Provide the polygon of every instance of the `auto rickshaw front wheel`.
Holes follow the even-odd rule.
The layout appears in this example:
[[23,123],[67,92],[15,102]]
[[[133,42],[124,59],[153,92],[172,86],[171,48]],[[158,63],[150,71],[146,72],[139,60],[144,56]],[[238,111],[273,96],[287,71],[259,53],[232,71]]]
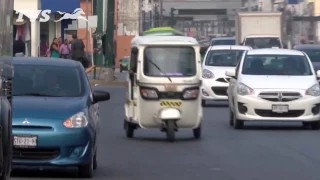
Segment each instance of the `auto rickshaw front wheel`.
[[124,120],[124,127],[126,134],[127,138],[133,138],[134,136],[135,125],[134,125],[126,120]]
[[171,120],[170,120],[166,122],[166,130],[167,140],[170,142],[174,142],[175,140],[175,136],[176,126],[175,121]]
[[193,134],[195,139],[200,139],[201,137],[201,125],[200,123],[199,127],[198,127],[194,129],[193,130]]

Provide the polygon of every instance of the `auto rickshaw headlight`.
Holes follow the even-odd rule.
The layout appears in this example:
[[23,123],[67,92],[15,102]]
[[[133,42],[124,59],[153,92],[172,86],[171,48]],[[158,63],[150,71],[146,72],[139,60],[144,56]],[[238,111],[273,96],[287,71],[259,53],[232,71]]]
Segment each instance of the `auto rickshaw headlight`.
[[193,89],[188,89],[184,90],[183,95],[183,99],[188,100],[197,99],[199,95],[199,88],[195,88]]
[[150,99],[158,99],[158,94],[156,90],[155,89],[142,88],[140,89],[141,93],[141,96],[142,94],[143,98]]

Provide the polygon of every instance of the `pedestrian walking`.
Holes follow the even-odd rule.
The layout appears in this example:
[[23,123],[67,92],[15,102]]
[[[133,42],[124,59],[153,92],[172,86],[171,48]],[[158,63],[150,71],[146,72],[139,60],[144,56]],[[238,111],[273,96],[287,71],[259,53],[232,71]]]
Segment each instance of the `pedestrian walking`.
[[58,39],[56,38],[54,38],[50,46],[51,57],[54,58],[59,58],[59,52],[58,43]]
[[80,39],[78,39],[77,35],[73,35],[73,39],[71,45],[71,57],[73,60],[80,61],[83,59],[88,59],[85,56],[85,51],[84,53],[85,46],[82,40]]
[[69,44],[68,39],[65,39],[64,44],[63,43],[60,47],[60,52],[59,50],[60,56],[60,58],[69,59],[71,53],[71,49]]
[[22,35],[19,35],[18,38],[18,40],[14,41],[13,46],[13,56],[18,57],[23,57],[25,54],[25,43],[22,39]]

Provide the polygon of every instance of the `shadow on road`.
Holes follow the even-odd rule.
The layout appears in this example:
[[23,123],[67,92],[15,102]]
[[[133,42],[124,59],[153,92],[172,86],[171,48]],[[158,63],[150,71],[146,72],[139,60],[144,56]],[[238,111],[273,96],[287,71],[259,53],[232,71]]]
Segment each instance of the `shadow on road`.
[[[303,125],[280,125],[282,126],[276,125],[245,125],[243,129],[244,130],[264,130],[269,131],[267,130],[274,131],[292,131],[301,130],[310,131],[311,129],[312,128],[301,126]],[[314,131],[316,130],[311,130]]]
[[[162,137],[135,137],[132,139],[130,139],[136,141],[153,142],[162,142],[169,143],[166,138],[165,135],[164,137],[160,138]],[[175,139],[174,143],[180,143],[178,142],[182,143],[189,142],[199,141],[199,139],[195,139],[195,138],[191,136],[189,137],[176,137],[176,141]]]
[[[67,179],[71,178],[70,179],[78,178],[78,173],[77,168],[39,168],[33,167],[35,168],[15,168],[13,169],[11,174],[11,178],[55,178],[60,179],[62,178]],[[102,169],[100,172],[99,167],[94,173],[94,178],[101,177],[106,177],[103,174]]]
[[206,104],[206,106],[202,108],[208,108],[212,107],[217,108],[226,108],[230,106],[227,104]]

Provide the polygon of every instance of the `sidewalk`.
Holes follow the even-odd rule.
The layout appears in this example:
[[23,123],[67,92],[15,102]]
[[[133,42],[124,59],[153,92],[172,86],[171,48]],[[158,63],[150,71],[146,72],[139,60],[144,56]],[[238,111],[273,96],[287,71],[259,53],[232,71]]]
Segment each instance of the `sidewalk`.
[[115,76],[115,80],[113,81],[109,81],[101,80],[100,77],[101,71],[100,67],[97,67],[96,70],[96,79],[94,79],[94,73],[92,72],[87,74],[88,78],[90,81],[91,85],[104,85],[117,86],[121,86],[126,87],[127,83],[126,78],[126,72],[124,72],[120,73],[120,70],[118,68],[116,69],[114,74]]

